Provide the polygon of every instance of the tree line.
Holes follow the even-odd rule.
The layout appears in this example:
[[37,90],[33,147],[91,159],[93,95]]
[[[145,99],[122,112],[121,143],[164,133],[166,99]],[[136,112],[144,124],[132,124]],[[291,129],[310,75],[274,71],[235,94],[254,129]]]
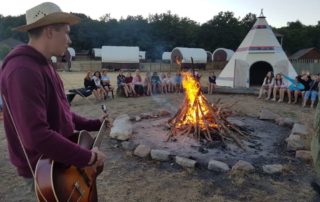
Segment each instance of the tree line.
[[[101,48],[102,45],[125,46],[139,46],[141,50],[146,51],[146,58],[154,60],[159,59],[164,51],[170,51],[175,47],[199,47],[211,52],[218,48],[222,47],[234,50],[238,47],[255,22],[257,18],[256,14],[249,13],[243,18],[235,17],[234,12],[220,12],[211,19],[204,23],[200,24],[186,17],[181,17],[169,11],[165,13],[149,15],[145,18],[141,16],[129,16],[118,20],[111,17],[110,14],[106,14],[98,20],[94,20],[84,14],[73,13],[81,18],[81,23],[73,26],[70,34],[72,41],[72,46],[77,50],[90,50],[93,48]],[[279,28],[273,28],[273,31],[283,35],[283,48],[289,55],[298,50],[304,48],[315,47],[320,48],[320,21],[315,25],[305,25],[298,21],[293,22],[288,22],[286,26]],[[4,16],[0,15],[0,41],[10,37],[27,42],[27,34],[12,31],[11,28],[25,24],[25,15],[15,16]]]

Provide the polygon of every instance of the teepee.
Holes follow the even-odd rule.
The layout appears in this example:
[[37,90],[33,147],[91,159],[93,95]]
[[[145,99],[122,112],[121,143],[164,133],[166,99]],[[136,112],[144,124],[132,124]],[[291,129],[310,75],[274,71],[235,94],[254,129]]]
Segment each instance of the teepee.
[[261,85],[264,78],[268,71],[273,71],[274,74],[281,73],[294,78],[297,74],[271,29],[261,11],[261,13],[257,20],[236,51],[217,79],[217,85],[221,86],[238,87],[247,87]]

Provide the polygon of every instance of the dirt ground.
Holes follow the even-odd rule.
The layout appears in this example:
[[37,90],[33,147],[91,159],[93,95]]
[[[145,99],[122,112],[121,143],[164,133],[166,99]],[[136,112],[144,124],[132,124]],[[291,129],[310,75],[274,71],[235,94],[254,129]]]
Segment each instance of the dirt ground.
[[[135,157],[130,153],[118,148],[116,142],[106,138],[101,147],[108,157],[104,170],[97,180],[99,201],[201,201],[293,201],[318,201],[317,197],[309,184],[314,175],[312,164],[305,163],[295,159],[293,153],[285,153],[287,161],[283,163],[286,169],[282,174],[270,176],[262,173],[259,167],[254,173],[241,175],[224,174],[213,172],[200,168],[193,170],[186,170],[170,162],[166,163],[161,163],[146,159],[142,159]],[[246,95],[235,95],[215,94],[207,96],[210,101],[216,101],[220,99],[222,104],[230,104],[237,102],[232,108],[235,114],[257,117],[261,109],[266,109],[285,117],[290,117],[307,125],[312,136],[313,132],[312,126],[315,109],[303,108],[299,105],[291,105],[284,103],[278,103],[258,99],[254,96]],[[4,133],[3,123],[1,120],[0,129],[0,201],[35,201],[33,194],[27,190],[22,179],[16,176],[15,170],[8,160],[7,145]],[[163,107],[164,102],[158,102],[157,96],[176,107],[182,99],[182,94],[171,94],[149,97],[127,98],[118,97],[106,101],[111,119],[118,115],[126,113],[130,115],[134,115]],[[93,96],[86,99],[77,96],[72,103],[72,110],[85,116],[96,117],[101,114],[100,105],[104,102],[96,102]],[[60,72],[66,89],[82,87],[85,72]],[[111,72],[112,82],[115,86],[115,74]]]

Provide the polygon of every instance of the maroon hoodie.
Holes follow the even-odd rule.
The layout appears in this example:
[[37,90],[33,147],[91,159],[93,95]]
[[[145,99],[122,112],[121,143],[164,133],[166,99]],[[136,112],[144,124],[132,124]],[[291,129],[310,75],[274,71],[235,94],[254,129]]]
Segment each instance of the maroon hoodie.
[[[83,167],[87,165],[91,157],[91,151],[80,147],[67,139],[76,130],[98,130],[101,124],[100,120],[88,120],[70,111],[70,108],[64,93],[63,83],[51,64],[40,52],[28,45],[21,45],[10,52],[3,62],[0,75],[1,93],[8,103],[16,126],[25,148],[33,168],[34,169],[38,159],[42,155],[54,160],[68,165],[72,164],[78,167]],[[19,175],[28,178],[32,176],[12,122],[5,104],[4,105],[3,113],[5,130],[8,142],[8,149],[11,162],[17,169]]]

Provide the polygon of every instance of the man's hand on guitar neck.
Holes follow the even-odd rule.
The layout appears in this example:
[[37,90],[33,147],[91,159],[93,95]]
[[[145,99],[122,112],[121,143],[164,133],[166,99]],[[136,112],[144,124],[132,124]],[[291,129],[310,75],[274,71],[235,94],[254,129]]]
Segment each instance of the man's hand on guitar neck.
[[97,167],[103,166],[105,159],[106,161],[106,156],[103,152],[98,149],[98,147],[95,147],[91,149],[92,154],[91,157],[90,161],[88,163],[89,166],[93,166],[92,167],[96,173],[97,171]]

